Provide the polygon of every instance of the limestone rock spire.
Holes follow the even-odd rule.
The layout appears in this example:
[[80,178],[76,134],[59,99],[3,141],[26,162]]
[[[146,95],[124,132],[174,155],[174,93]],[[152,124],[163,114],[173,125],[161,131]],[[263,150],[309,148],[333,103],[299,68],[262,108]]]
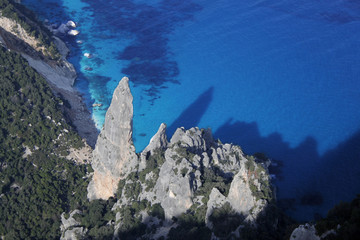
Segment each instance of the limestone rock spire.
[[125,177],[134,170],[138,164],[138,158],[136,154],[132,139],[132,134],[133,128],[132,124],[133,116],[133,98],[129,86],[129,79],[125,76],[119,83],[113,94],[113,97],[105,118],[105,123],[101,132],[98,137],[96,145],[93,154],[92,166],[94,170],[94,175],[88,187],[88,198],[91,200],[100,198],[103,199],[107,199],[116,193],[118,183],[121,178]]

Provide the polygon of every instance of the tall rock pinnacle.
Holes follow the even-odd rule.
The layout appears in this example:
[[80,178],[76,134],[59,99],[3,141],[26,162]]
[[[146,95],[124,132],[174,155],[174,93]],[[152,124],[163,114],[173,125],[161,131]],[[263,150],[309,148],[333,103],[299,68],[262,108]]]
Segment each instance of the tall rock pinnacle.
[[[112,210],[116,212],[116,219],[114,239],[123,238],[133,226],[126,223],[129,219],[128,210],[133,218],[139,220],[147,230],[145,235],[137,235],[136,238],[157,239],[161,237],[172,239],[177,233],[178,226],[183,229],[175,219],[185,215],[191,219],[202,222],[214,236],[228,238],[241,235],[245,224],[256,227],[257,218],[266,214],[267,205],[273,200],[273,193],[267,168],[270,160],[245,155],[239,146],[222,143],[213,139],[210,129],[200,129],[196,127],[187,130],[182,127],[177,129],[168,142],[166,132],[166,124],[161,124],[156,134],[152,137],[148,146],[137,156],[132,139],[133,98],[130,91],[128,78],[123,78],[114,92],[111,104],[106,114],[105,123],[97,141],[93,155],[92,166],[94,170],[94,175],[88,187],[88,200],[99,199],[107,199],[116,193],[117,201]],[[133,202],[141,202],[141,207],[134,207]],[[121,191],[117,191],[118,184],[121,178]],[[270,223],[269,228],[275,228],[273,224],[275,220]],[[225,219],[223,213],[229,216]],[[223,229],[228,225],[225,230],[225,236]]]
[[100,198],[103,199],[107,199],[116,193],[118,183],[121,178],[125,177],[134,170],[138,164],[138,158],[136,154],[132,139],[133,99],[129,86],[129,79],[125,76],[120,82],[114,92],[111,104],[106,114],[104,127],[98,137],[93,156],[92,166],[94,170],[93,178],[88,187],[88,198],[91,200]]

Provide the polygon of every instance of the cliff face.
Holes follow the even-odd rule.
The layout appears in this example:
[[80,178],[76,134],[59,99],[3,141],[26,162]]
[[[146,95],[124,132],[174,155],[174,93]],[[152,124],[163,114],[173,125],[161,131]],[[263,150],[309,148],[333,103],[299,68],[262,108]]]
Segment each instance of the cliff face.
[[107,199],[116,192],[119,179],[125,177],[132,171],[133,171],[138,163],[138,158],[135,152],[135,148],[132,141],[132,122],[133,114],[132,97],[128,83],[129,79],[125,77],[121,81],[114,92],[111,104],[107,112],[103,129],[98,137],[93,156],[92,166],[94,170],[94,176],[88,188],[88,199],[95,199],[99,198],[103,199]]
[[194,128],[187,130],[179,127],[168,142],[166,135],[166,125],[162,124],[146,148],[137,157],[132,140],[132,119],[133,113],[132,98],[128,83],[128,78],[123,78],[114,92],[113,100],[107,113],[104,127],[99,136],[93,155],[92,165],[95,171],[93,178],[88,188],[88,196],[90,200],[98,198],[106,199],[115,194],[118,199],[112,210],[116,212],[115,236],[120,238],[126,235],[131,221],[140,222],[151,228],[157,230],[148,233],[147,237],[156,238],[170,234],[172,230],[181,226],[176,220],[186,215],[202,220],[203,224],[215,234],[221,236],[222,219],[224,213],[232,217],[231,222],[236,222],[235,227],[229,228],[227,234],[239,235],[239,226],[246,224],[254,225],[257,218],[264,210],[273,196],[265,163],[259,163],[259,159],[244,155],[240,147],[232,144],[224,144],[214,140],[210,130]]

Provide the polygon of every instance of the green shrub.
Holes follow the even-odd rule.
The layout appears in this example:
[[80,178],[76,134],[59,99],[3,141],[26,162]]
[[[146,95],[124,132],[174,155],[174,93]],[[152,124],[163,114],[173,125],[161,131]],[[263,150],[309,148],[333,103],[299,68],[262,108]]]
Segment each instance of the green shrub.
[[141,183],[137,181],[136,181],[132,183],[126,183],[124,192],[125,191],[124,193],[127,198],[133,200],[137,200],[139,196],[140,192],[141,194],[142,188]]
[[182,214],[177,218],[173,218],[173,221],[177,222],[178,226],[175,228],[171,228],[168,235],[168,239],[197,239],[202,240],[200,239],[206,240],[211,238],[211,232],[205,225],[205,221],[206,207],[207,206],[203,205],[199,207],[195,203],[187,212]]
[[181,169],[181,173],[184,178],[187,173],[189,169],[185,167]]
[[[324,239],[337,239],[350,240],[355,239],[359,236],[360,232],[360,195],[358,195],[351,203],[341,202],[328,212],[326,218],[319,220],[315,225],[318,236],[329,230],[336,230],[336,235],[328,235],[330,236]],[[340,227],[338,230],[338,225]]]
[[[148,158],[146,162],[146,168],[142,171],[138,173],[139,179],[141,182],[146,184],[146,191],[149,191],[154,187],[159,176],[160,168],[165,161],[164,151],[158,148],[159,149],[154,150],[154,153],[148,156]],[[146,179],[146,175],[151,172],[153,172],[153,178],[149,180],[144,180]]]
[[201,195],[205,197],[202,200],[203,203],[206,204],[209,198],[209,196],[213,188],[217,188],[223,195],[227,196],[229,192],[230,186],[232,179],[230,178],[225,178],[221,176],[220,172],[221,171],[216,168],[212,169],[213,168],[205,168],[203,169],[203,173],[201,176],[202,185],[195,193],[196,197]]
[[157,204],[152,205],[150,209],[150,215],[154,217],[158,217],[159,219],[164,220],[165,218],[165,214],[164,210],[161,205],[160,203],[155,203]]
[[227,238],[232,231],[236,230],[237,227],[244,221],[245,217],[241,215],[236,213],[232,208],[229,202],[227,202],[220,208],[215,209],[209,218],[209,219],[213,224],[213,228],[214,234],[218,237],[223,238]]

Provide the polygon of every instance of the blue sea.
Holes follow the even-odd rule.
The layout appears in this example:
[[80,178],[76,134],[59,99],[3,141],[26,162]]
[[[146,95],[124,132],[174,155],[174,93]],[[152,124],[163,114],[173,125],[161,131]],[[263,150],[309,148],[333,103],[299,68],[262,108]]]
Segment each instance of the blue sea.
[[[271,168],[276,175],[277,197],[281,206],[295,219],[308,221],[323,215],[339,201],[350,201],[360,190],[360,2],[353,0],[282,0],[278,1],[262,0],[224,0],[220,1],[188,0],[25,0],[21,1],[37,13],[42,20],[48,19],[50,23],[59,24],[72,20],[78,23],[79,36],[64,38],[71,49],[69,59],[80,73],[75,86],[84,96],[97,127],[101,129],[106,111],[110,103],[113,91],[123,76],[129,76],[134,97],[134,140],[138,153],[145,147],[162,122],[167,123],[169,137],[180,125],[188,128],[195,126],[212,129],[214,136],[224,142],[230,142],[241,145],[245,153],[265,152],[277,164]],[[92,53],[92,58],[83,57],[83,53]],[[95,103],[101,103],[102,107],[91,107]]]

